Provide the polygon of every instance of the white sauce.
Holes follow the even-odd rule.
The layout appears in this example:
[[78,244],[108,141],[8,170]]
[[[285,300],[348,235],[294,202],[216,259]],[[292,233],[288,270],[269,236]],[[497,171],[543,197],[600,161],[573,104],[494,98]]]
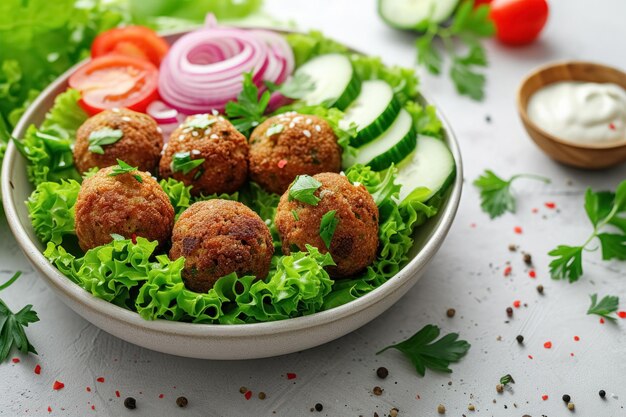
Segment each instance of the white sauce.
[[527,111],[530,119],[540,128],[560,139],[570,142],[582,144],[600,144],[621,141],[626,141],[626,91],[618,85],[609,83],[559,82],[547,86],[539,90],[530,98]]

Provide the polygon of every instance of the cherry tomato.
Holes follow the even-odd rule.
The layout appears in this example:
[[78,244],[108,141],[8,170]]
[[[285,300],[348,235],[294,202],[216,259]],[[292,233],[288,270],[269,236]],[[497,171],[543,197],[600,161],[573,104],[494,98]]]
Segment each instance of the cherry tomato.
[[490,15],[496,26],[496,36],[503,43],[511,45],[522,45],[530,43],[536,39],[545,25],[548,17],[549,11],[548,5],[546,0],[493,0],[491,4],[491,13]]
[[93,42],[91,52],[92,58],[99,57],[111,53],[139,58],[148,60],[158,67],[169,49],[167,42],[151,29],[140,26],[127,26],[129,27],[117,28],[106,31],[97,36]]
[[118,107],[125,107],[136,111],[145,112],[147,105],[158,98],[157,84],[158,80],[158,70],[151,62],[141,59],[120,55],[111,54],[93,59],[78,69],[69,79],[69,86],[81,92],[80,106],[89,114],[93,115],[103,110]]

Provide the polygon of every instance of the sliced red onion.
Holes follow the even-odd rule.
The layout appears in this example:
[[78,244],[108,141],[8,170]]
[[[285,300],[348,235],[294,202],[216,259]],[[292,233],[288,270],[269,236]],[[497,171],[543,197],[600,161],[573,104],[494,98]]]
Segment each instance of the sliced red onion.
[[163,124],[176,123],[178,120],[177,116],[179,114],[177,110],[173,108],[168,106],[160,100],[156,100],[151,103],[147,106],[147,114],[151,116],[159,125]]

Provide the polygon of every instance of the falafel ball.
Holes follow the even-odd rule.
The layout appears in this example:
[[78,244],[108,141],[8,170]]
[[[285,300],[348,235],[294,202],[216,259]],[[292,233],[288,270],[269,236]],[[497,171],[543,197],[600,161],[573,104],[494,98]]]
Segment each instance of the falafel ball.
[[[171,177],[193,187],[191,191],[193,195],[220,193],[232,193],[238,190],[246,181],[248,173],[248,156],[249,148],[246,138],[228,121],[221,116],[201,114],[191,116],[172,133],[168,143],[165,147],[160,163],[160,173],[162,177],[167,178]],[[204,162],[196,162],[203,158]]]
[[168,197],[157,182],[149,173],[137,171],[112,176],[114,167],[107,167],[84,180],[81,186],[75,207],[75,229],[81,249],[85,251],[112,242],[112,234],[118,234],[128,238],[140,236],[152,241],[156,240],[162,245],[169,240],[174,222],[174,209]]
[[250,178],[268,191],[278,194],[282,194],[294,180],[296,176],[304,174],[313,175],[325,172],[339,172],[341,168],[342,150],[337,141],[337,137],[328,123],[319,117],[290,112],[270,118],[255,128],[250,137]]
[[268,227],[258,215],[244,204],[234,201],[215,199],[195,203],[183,212],[175,224],[172,235],[172,247],[169,254],[171,259],[176,259],[182,256],[186,259],[182,274],[186,287],[197,292],[207,292],[221,277],[236,271],[238,276],[253,275],[260,279],[265,278],[268,274],[274,249],[271,235]]
[[[332,173],[322,173],[312,177],[322,184],[313,194],[320,199],[316,206],[294,199],[290,200],[289,189],[282,195],[276,213],[275,222],[282,241],[283,252],[287,255],[294,249],[304,251],[306,243],[316,247],[323,253],[330,253],[337,266],[327,267],[330,276],[338,278],[352,276],[362,270],[373,262],[376,256],[378,244],[379,215],[378,208],[373,198],[363,185],[352,185],[344,175]],[[326,246],[321,236],[321,222],[324,215],[332,210],[336,211],[334,217],[338,221],[330,242],[330,251]]]
[[123,108],[115,108],[110,110],[105,110],[86,120],[77,131],[76,140],[73,152],[75,165],[79,172],[83,173],[94,167],[103,168],[117,164],[117,159],[121,159],[142,171],[156,173],[163,144],[163,137],[155,120],[148,115]]

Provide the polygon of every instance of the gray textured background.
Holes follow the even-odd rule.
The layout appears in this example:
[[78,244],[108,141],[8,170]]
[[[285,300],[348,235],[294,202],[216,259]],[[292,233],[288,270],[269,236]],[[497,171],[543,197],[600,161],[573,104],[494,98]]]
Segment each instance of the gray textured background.
[[[236,362],[220,362],[185,359],[156,353],[130,345],[97,329],[68,309],[44,286],[20,252],[3,219],[0,223],[0,272],[3,279],[16,270],[25,270],[25,277],[1,295],[13,309],[32,302],[42,319],[27,331],[40,356],[0,365],[0,416],[46,415],[50,405],[54,415],[75,416],[101,415],[168,416],[294,416],[311,415],[309,409],[318,401],[324,404],[323,416],[383,416],[393,407],[400,408],[400,416],[435,416],[437,403],[444,403],[450,416],[570,416],[560,397],[567,392],[576,404],[576,415],[587,417],[626,417],[626,322],[600,325],[596,316],[585,316],[589,293],[622,295],[622,309],[626,309],[626,264],[600,261],[599,253],[584,253],[585,276],[575,285],[549,280],[546,252],[558,244],[583,242],[591,231],[582,206],[584,188],[612,188],[626,177],[626,166],[596,173],[573,170],[553,163],[530,142],[517,117],[514,94],[522,77],[537,65],[560,59],[594,60],[625,69],[626,3],[622,0],[553,0],[550,20],[540,42],[523,49],[510,49],[492,41],[486,42],[490,60],[487,97],[481,104],[457,96],[448,78],[423,77],[423,90],[436,100],[454,126],[462,148],[467,182],[459,213],[446,242],[420,282],[392,309],[365,327],[341,339],[312,350],[273,359]],[[413,65],[415,53],[412,36],[387,29],[376,16],[374,1],[322,0],[311,1],[267,0],[266,9],[278,19],[293,19],[302,28],[317,28],[353,47],[384,57],[387,63]],[[427,323],[439,324],[445,331],[458,331],[473,347],[450,376],[428,372],[425,378],[417,377],[407,361],[394,351],[375,357],[376,350],[407,337]],[[552,177],[552,185],[520,181],[516,186],[519,213],[491,221],[480,211],[477,192],[469,183],[487,167],[504,176],[526,171]],[[538,278],[530,279],[520,254],[507,251],[511,242],[532,253]],[[514,390],[498,395],[494,389],[501,375],[509,373],[515,377]],[[124,409],[114,390],[138,399],[138,409],[131,413]],[[513,320],[506,324],[505,308],[518,299],[529,306],[516,310]],[[186,395],[191,403],[186,410],[177,409],[174,400],[178,395]],[[384,382],[377,379],[374,370],[384,364],[391,374]],[[238,391],[244,385],[256,394],[248,402]],[[55,393],[51,387],[55,379],[65,382],[65,389]],[[385,389],[382,397],[370,394],[376,384]],[[513,273],[503,278],[503,267],[510,260]],[[449,306],[458,310],[455,319],[444,315]],[[538,296],[534,286],[544,284],[545,296]],[[608,400],[600,401],[597,390],[606,389]],[[518,333],[526,338],[521,348],[514,339]],[[546,201],[556,202],[558,210],[544,208]],[[39,377],[32,372],[37,363],[44,369]],[[264,402],[255,397],[260,390],[268,394]],[[470,401],[478,407],[475,413],[466,411]],[[287,381],[286,372],[297,373],[297,379]],[[513,232],[515,225],[524,228],[521,236]],[[104,384],[95,381],[100,375],[106,379]],[[550,339],[552,350],[542,347]],[[487,114],[493,123],[484,122]]]

